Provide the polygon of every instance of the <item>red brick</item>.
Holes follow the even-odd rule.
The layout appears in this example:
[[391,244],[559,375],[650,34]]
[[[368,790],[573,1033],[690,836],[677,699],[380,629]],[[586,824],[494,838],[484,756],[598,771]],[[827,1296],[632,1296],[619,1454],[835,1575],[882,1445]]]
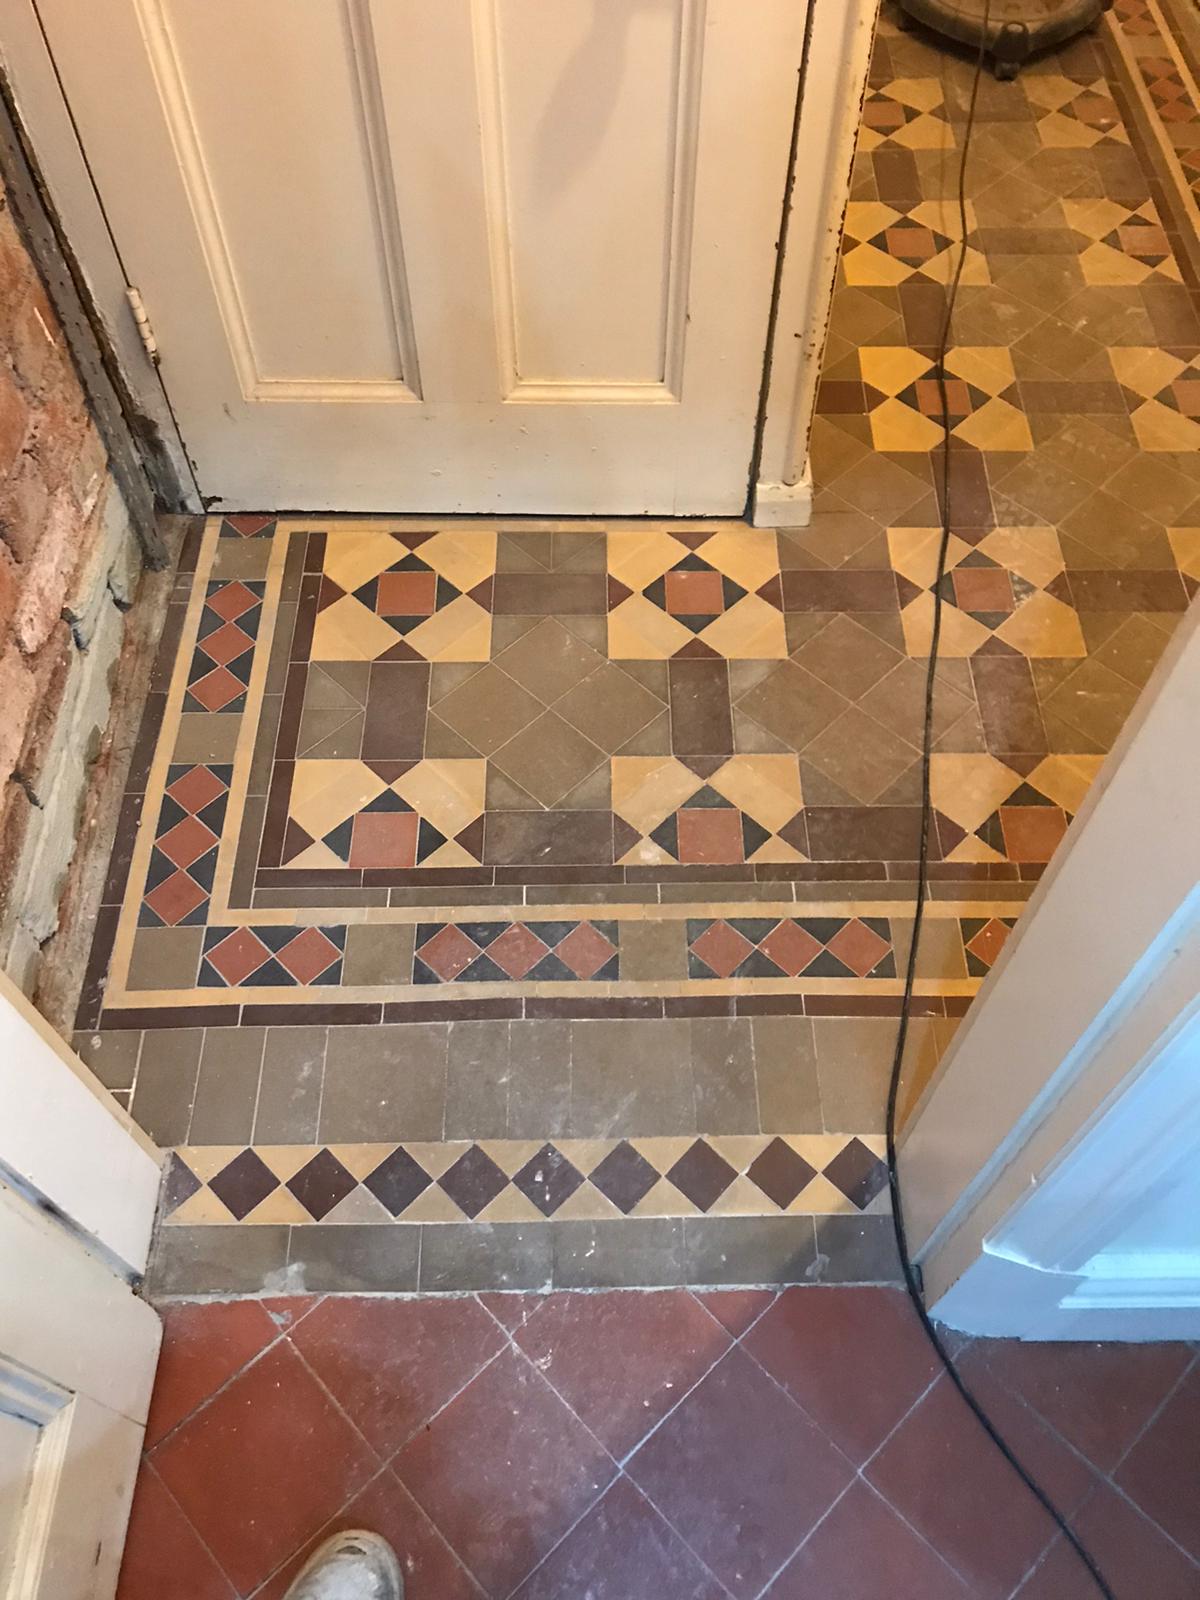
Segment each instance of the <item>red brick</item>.
[[0,213],[0,328],[7,330],[11,325],[32,281],[32,270],[29,258],[9,210],[5,207]]
[[60,620],[68,585],[83,546],[83,537],[78,510],[66,490],[60,490],[52,500],[42,537],[27,568],[15,619],[15,633],[18,644],[25,654],[32,655],[46,642],[55,623]]
[[88,418],[72,373],[72,385],[49,391],[36,416],[29,443],[29,450],[39,464],[48,486],[52,491],[70,483],[77,463],[84,449]]
[[21,574],[20,569],[10,551],[4,546],[0,545],[0,638],[8,638],[19,594]]
[[0,490],[0,535],[22,564],[31,561],[42,536],[49,510],[49,494],[39,464],[26,454]]
[[0,704],[5,709],[0,721],[0,780],[7,782],[19,756],[37,692],[37,678],[15,647],[10,645],[0,658]]
[[62,359],[62,355],[55,337],[53,317],[40,282],[34,281],[13,317],[9,345],[14,366],[21,381],[27,390],[37,394],[45,390]]
[[20,452],[28,431],[30,418],[27,405],[10,372],[5,367],[0,367],[0,474],[7,474],[13,466]]

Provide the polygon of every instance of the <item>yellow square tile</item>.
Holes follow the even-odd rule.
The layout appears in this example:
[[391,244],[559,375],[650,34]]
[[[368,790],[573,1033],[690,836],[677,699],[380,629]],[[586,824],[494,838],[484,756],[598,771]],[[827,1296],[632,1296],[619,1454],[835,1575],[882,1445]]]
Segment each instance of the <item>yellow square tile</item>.
[[497,535],[493,532],[466,530],[451,530],[437,533],[434,537],[421,543],[415,552],[417,556],[464,593],[494,573],[496,568]]
[[[922,588],[929,588],[934,584],[937,574],[937,559],[942,531],[936,528],[894,527],[887,530],[890,562],[894,570]],[[969,553],[971,546],[952,532],[947,548],[946,570],[950,570]]]
[[889,398],[869,413],[872,442],[878,452],[928,452],[942,440],[943,430],[940,424],[897,399]]
[[898,78],[885,85],[882,92],[886,97],[913,109],[923,112],[930,112],[943,104],[944,92],[940,79],[936,77]]
[[446,759],[424,759],[392,783],[391,789],[422,817],[447,836],[455,835],[482,814],[485,807],[486,772],[487,764],[483,759]]
[[735,806],[774,834],[795,816],[803,805],[798,756],[780,754],[734,755],[708,779],[709,785]]
[[297,760],[294,770],[289,813],[303,830],[317,840],[358,811],[384,791],[387,785],[360,760]]
[[784,616],[777,608],[755,594],[747,594],[702,630],[699,638],[728,659],[754,660],[759,659],[785,659],[788,654]]
[[697,553],[700,558],[748,590],[754,591],[779,571],[778,545],[774,531],[740,526],[721,530],[699,547]]
[[1200,580],[1200,528],[1168,528],[1166,532],[1178,570],[1185,575]]
[[323,570],[332,581],[350,593],[404,557],[408,550],[386,529],[339,530],[335,526],[327,535]]
[[1184,370],[1186,362],[1158,347],[1110,347],[1108,351],[1109,360],[1118,382],[1135,393],[1149,399],[1158,394]]
[[1033,787],[1072,814],[1077,813],[1104,760],[1102,755],[1053,755],[1045,758],[1030,772],[1028,780]]
[[1134,411],[1131,418],[1133,429],[1142,449],[1153,452],[1175,452],[1190,454],[1200,450],[1200,423],[1152,399]]
[[609,533],[607,543],[607,572],[634,591],[643,589],[689,553],[687,547],[667,533],[653,530],[623,530]]
[[614,608],[608,618],[608,654],[611,659],[669,659],[694,637],[690,630],[640,594],[634,594]]
[[460,595],[443,608],[434,613],[404,635],[404,641],[427,660],[443,662],[488,661],[491,653],[492,617],[483,607],[465,595]]
[[863,346],[859,351],[859,367],[864,382],[885,395],[895,396],[931,369],[932,363],[928,357],[906,346]]
[[1027,527],[1002,527],[991,530],[978,544],[979,551],[1038,587],[1045,588],[1065,568],[1057,531],[1052,527]]
[[[987,627],[952,604],[943,604],[939,642],[939,655],[957,659],[971,657],[987,640],[990,634]],[[912,599],[900,612],[906,651],[910,656],[923,657],[928,655],[932,638],[934,599],[932,593],[926,592]]]
[[1024,414],[1006,401],[993,398],[954,427],[954,435],[984,451],[1021,452],[1032,450],[1033,442],[1028,422]]
[[1027,599],[995,630],[997,637],[1031,658],[1073,658],[1087,655],[1087,649],[1076,612],[1061,601],[1038,590]]
[[900,221],[903,214],[880,201],[849,201],[846,208],[844,231],[848,238],[863,241],[869,240],[885,229]]
[[863,243],[846,252],[842,259],[842,267],[847,285],[855,287],[893,286],[911,278],[915,270],[912,266],[892,256],[872,245]]
[[948,352],[946,363],[947,371],[991,396],[999,395],[1015,381],[1015,372],[1010,352],[1003,347],[991,346],[978,347],[956,346]]
[[973,832],[1021,785],[1020,775],[989,754],[944,754],[934,753],[931,766],[931,795],[934,808],[969,832]]
[[702,780],[673,757],[613,756],[611,760],[611,802],[614,812],[643,834],[648,834],[702,786]]

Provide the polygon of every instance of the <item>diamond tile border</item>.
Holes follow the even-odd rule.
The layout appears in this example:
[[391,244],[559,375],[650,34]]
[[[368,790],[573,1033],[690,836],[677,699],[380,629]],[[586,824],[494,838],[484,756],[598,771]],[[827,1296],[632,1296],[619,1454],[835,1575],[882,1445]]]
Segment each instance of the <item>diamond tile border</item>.
[[493,1140],[395,1144],[179,1147],[171,1153],[164,1182],[163,1216],[166,1225],[247,1225],[505,1222],[700,1216],[884,1214],[888,1205],[882,1134],[757,1134],[537,1141]]

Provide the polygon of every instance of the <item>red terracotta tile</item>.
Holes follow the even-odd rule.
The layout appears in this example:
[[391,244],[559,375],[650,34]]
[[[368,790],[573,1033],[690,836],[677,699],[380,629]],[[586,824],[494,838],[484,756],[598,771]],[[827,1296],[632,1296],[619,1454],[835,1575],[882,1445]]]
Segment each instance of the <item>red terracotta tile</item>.
[[409,868],[415,866],[419,820],[415,812],[407,811],[360,812],[354,819],[348,863],[351,868]]
[[507,1595],[520,1583],[607,1486],[615,1471],[614,1462],[527,1360],[511,1351],[500,1356],[398,1454],[393,1465],[400,1478],[483,1587],[493,1596]]
[[212,633],[205,636],[201,643],[201,647],[206,655],[219,665],[226,666],[253,645],[253,639],[233,622],[226,622]]
[[207,961],[229,985],[236,985],[242,982],[269,959],[270,952],[260,939],[248,928],[243,927],[228,935],[206,952]]
[[145,902],[167,926],[175,926],[207,899],[207,894],[187,872],[177,871],[145,895]]
[[1196,1560],[1200,1562],[1200,1366],[1196,1365],[1140,1440],[1136,1443],[1114,1477],[1119,1486]]
[[524,923],[511,925],[487,946],[487,956],[509,976],[515,979],[524,977],[548,952],[549,947]]
[[220,666],[188,685],[188,693],[210,712],[219,711],[239,696],[246,692],[246,686],[224,666]]
[[[999,1600],[1008,1596],[1048,1545],[1055,1531],[1050,1519],[983,1432],[944,1376],[902,1423],[864,1470],[868,1479],[918,1532],[922,1534],[972,1587],[979,1600]],[[1095,1482],[1086,1465],[1040,1423],[1034,1414],[994,1382],[968,1352],[961,1365],[972,1388],[1016,1454],[1066,1516],[1071,1516]]]
[[235,1592],[207,1549],[151,1467],[143,1464],[135,1492],[117,1593],[117,1600],[164,1600],[168,1596],[186,1596],[188,1600],[234,1600]]
[[694,1297],[736,1338],[740,1338],[773,1302],[777,1295],[771,1290],[734,1290],[711,1291],[698,1294]]
[[801,1547],[800,1551],[766,1592],[765,1600],[866,1600],[867,1596],[886,1595],[888,1600],[969,1600],[970,1590],[930,1546],[861,1480],[857,1480]]
[[283,1340],[232,1381],[209,1405],[186,1421],[154,1452],[155,1467],[229,1577],[242,1592],[252,1590],[320,1528],[378,1469],[374,1453],[337,1409],[289,1343]]
[[279,963],[302,985],[309,984],[338,960],[343,952],[318,928],[309,927],[292,939],[278,954]]
[[156,846],[176,867],[187,868],[210,849],[216,841],[217,835],[198,818],[189,814],[176,823],[156,841]]
[[479,1303],[511,1333],[529,1319],[546,1298],[542,1295],[511,1292],[481,1293],[476,1297]]
[[226,785],[206,766],[193,766],[182,774],[165,791],[186,811],[193,814],[202,809],[226,790]]
[[279,1329],[258,1301],[240,1300],[231,1302],[171,1305],[163,1308],[164,1338],[153,1391],[145,1439],[148,1450],[226,1382],[278,1335]]
[[330,1297],[293,1331],[293,1343],[379,1453],[388,1457],[455,1394],[506,1344],[504,1335],[484,1309],[473,1300],[428,1298],[409,1300]]
[[665,608],[672,616],[716,616],[724,611],[723,585],[720,573],[713,571],[687,571],[671,570],[664,578]]
[[789,976],[797,976],[824,948],[815,938],[792,919],[784,919],[761,941],[760,948]]
[[591,979],[617,952],[610,940],[591,924],[582,922],[568,934],[555,948],[555,954],[581,979]]
[[515,1600],[612,1600],[722,1600],[724,1590],[629,1480],[620,1477],[518,1591]]
[[845,1287],[830,1290],[802,1288],[785,1291],[744,1339],[744,1347],[857,1464],[877,1448],[935,1378],[940,1366],[902,1292],[881,1288]]
[[728,977],[755,948],[746,938],[724,921],[715,921],[695,940],[691,947],[703,962],[719,977]]
[[214,612],[226,621],[234,620],[259,603],[257,597],[241,581],[232,581],[206,598],[206,608]]
[[1194,1353],[1184,1344],[1140,1344],[1026,1343],[1018,1341],[995,1341],[975,1347],[993,1375],[1027,1402],[1104,1473],[1112,1471],[1189,1365]]
[[275,1297],[265,1297],[258,1302],[268,1314],[279,1329],[284,1332],[293,1327],[305,1316],[320,1303],[321,1295],[287,1295]]
[[551,1296],[514,1338],[560,1395],[619,1461],[633,1449],[730,1345],[729,1335],[687,1292],[669,1291],[657,1293],[617,1293]]
[[725,808],[683,808],[677,814],[678,846],[679,861],[688,864],[718,864],[741,863],[744,853],[741,812]]
[[408,1593],[415,1600],[480,1600],[482,1592],[432,1524],[392,1472],[385,1469],[285,1563],[255,1595],[253,1600],[285,1600],[289,1585],[314,1549],[333,1533],[350,1529],[363,1529],[380,1534],[390,1542],[401,1564]]
[[[1104,1484],[1072,1521],[1073,1530],[1096,1562],[1107,1583],[1120,1600],[1194,1600],[1200,1592],[1200,1569],[1117,1492]],[[1060,1536],[1048,1554],[1017,1592],[1016,1600],[1096,1600],[1099,1589],[1076,1554]]]
[[999,813],[1005,844],[1005,853],[1010,860],[1021,862],[1047,862],[1065,833],[1067,825],[1065,813],[1057,807],[1031,806],[1003,806]]
[[854,1475],[848,1461],[739,1347],[734,1348],[647,1440],[625,1468],[632,1479],[738,1600],[757,1595],[794,1551]]
[[861,978],[874,968],[888,952],[889,946],[887,941],[859,919],[850,919],[828,942],[827,949]]
[[427,616],[434,612],[437,578],[433,571],[423,572],[384,572],[378,576],[376,611],[384,617]]

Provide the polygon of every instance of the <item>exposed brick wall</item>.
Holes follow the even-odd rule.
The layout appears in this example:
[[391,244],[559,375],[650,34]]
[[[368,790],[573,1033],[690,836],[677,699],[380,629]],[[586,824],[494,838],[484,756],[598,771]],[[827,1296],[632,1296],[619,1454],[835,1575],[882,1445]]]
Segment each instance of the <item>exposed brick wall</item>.
[[23,987],[32,987],[39,948],[56,930],[58,897],[73,852],[76,827],[109,709],[111,681],[140,564],[135,541],[59,323],[0,187],[0,962]]

